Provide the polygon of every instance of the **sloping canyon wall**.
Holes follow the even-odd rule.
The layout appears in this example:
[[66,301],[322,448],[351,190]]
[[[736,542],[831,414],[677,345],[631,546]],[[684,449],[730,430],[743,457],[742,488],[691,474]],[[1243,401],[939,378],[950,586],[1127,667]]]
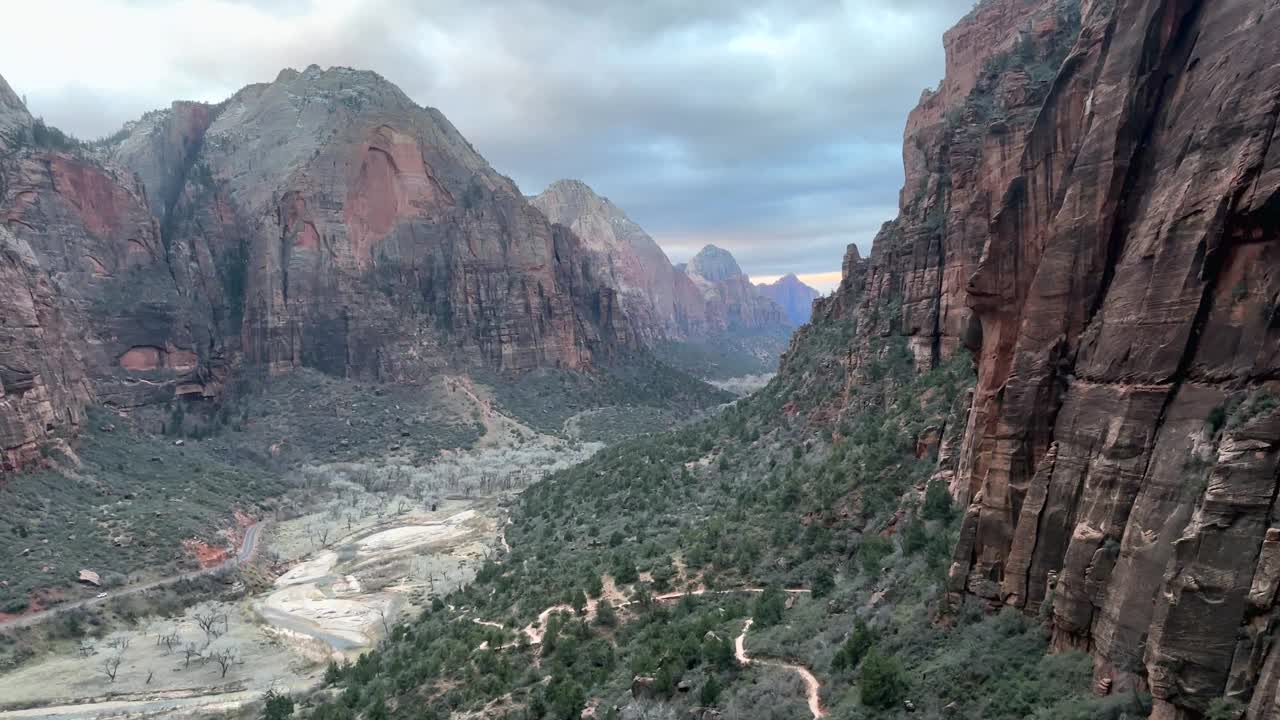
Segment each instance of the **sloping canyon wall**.
[[[1158,718],[1195,717],[1223,694],[1250,704],[1250,718],[1279,717],[1280,652],[1273,651],[1280,580],[1280,523],[1275,506],[1280,439],[1280,143],[1273,143],[1280,106],[1280,3],[1251,0],[1097,0],[1079,3],[1038,0],[988,0],[946,35],[947,78],[936,91],[927,91],[908,121],[903,151],[906,174],[899,217],[884,226],[866,260],[851,247],[839,290],[816,305],[815,323],[856,323],[861,337],[899,338],[924,370],[968,348],[977,361],[978,381],[953,452],[945,452],[938,477],[968,509],[950,575],[950,592],[1032,612],[1048,608],[1056,647],[1092,651],[1101,690],[1149,682]],[[861,342],[840,359],[846,383],[855,383],[875,344]]]

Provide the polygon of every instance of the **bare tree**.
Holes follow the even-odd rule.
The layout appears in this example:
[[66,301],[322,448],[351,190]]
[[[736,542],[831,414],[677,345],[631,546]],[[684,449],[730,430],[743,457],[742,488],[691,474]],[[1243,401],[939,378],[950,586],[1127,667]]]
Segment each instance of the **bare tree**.
[[165,649],[165,654],[167,655],[172,653],[175,646],[180,645],[180,638],[178,633],[175,629],[172,633],[162,636],[160,642]]
[[211,609],[207,609],[202,612],[198,610],[193,616],[200,628],[205,632],[207,639],[211,640],[217,637],[221,634],[217,627],[219,623],[223,624],[225,630],[227,623],[227,618],[225,614],[219,613]]
[[113,655],[106,658],[102,661],[102,669],[109,679],[111,683],[115,682],[122,659],[121,655]]
[[237,658],[232,650],[226,648],[225,650],[217,651],[211,654],[210,657],[220,668],[220,678],[225,678],[229,668],[237,662]]
[[183,650],[185,659],[184,667],[189,667],[190,663],[193,658],[200,658],[201,654],[200,650],[194,642],[188,642]]

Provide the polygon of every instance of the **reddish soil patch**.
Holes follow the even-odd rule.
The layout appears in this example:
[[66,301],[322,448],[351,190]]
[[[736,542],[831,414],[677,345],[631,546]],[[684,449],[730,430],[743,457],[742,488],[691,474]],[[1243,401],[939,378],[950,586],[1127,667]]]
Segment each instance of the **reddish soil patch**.
[[194,539],[189,539],[182,542],[184,549],[195,558],[200,568],[204,569],[217,566],[226,561],[228,552],[226,547],[214,547],[200,540]]

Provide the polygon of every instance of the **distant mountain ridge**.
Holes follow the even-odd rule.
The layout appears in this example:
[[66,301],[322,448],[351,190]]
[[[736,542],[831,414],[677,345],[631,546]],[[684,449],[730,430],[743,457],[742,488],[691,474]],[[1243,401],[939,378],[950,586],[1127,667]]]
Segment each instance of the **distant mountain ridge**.
[[820,292],[803,282],[794,274],[787,274],[772,283],[762,283],[754,285],[758,292],[774,301],[782,308],[793,325],[799,326],[808,322],[811,317],[813,302],[821,296]]
[[692,360],[684,348],[667,357],[687,370],[705,374],[707,364],[718,366],[728,365],[754,373],[771,371],[789,336],[791,325],[782,307],[756,290],[729,251],[708,244],[687,264],[673,265],[657,243],[616,205],[579,180],[559,180],[530,200],[552,223],[569,228],[595,257],[595,265],[605,271],[605,284],[614,290],[639,339],[651,347],[672,349],[670,343],[702,344],[714,340],[732,349],[729,353],[748,356],[753,360],[744,366],[723,356],[724,348],[717,350],[718,359]]

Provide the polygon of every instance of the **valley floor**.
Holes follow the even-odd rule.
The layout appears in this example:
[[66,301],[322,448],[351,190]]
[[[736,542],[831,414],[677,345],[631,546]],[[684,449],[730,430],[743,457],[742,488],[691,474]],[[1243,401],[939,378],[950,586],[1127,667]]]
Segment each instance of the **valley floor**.
[[[176,617],[150,617],[78,645],[63,643],[0,677],[0,718],[84,719],[131,716],[198,716],[231,711],[260,699],[269,690],[294,693],[319,687],[328,662],[352,660],[378,642],[398,619],[416,616],[427,604],[468,583],[485,560],[503,546],[504,499],[539,477],[585,460],[601,447],[598,443],[567,442],[535,431],[497,412],[470,388],[457,386],[486,432],[471,450],[445,450],[431,464],[415,465],[393,456],[370,461],[313,465],[300,470],[308,488],[315,487],[305,512],[294,517],[268,518],[262,523],[255,565],[245,567],[232,590],[190,607]],[[146,593],[150,586],[119,591]]]

